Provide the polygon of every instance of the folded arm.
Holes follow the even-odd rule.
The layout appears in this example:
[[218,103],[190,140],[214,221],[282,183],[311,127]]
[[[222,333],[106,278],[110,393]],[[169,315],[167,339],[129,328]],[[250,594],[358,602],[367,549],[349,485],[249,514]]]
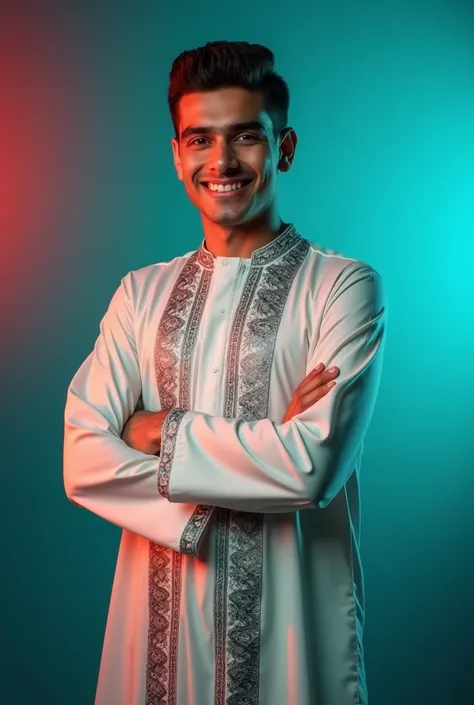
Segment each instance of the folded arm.
[[67,497],[74,503],[117,525],[173,550],[198,555],[213,508],[199,506],[193,502],[172,505],[159,494],[157,486],[158,457],[133,450],[120,437],[124,424],[133,413],[140,399],[141,383],[132,316],[125,278],[113,298],[100,326],[100,333],[93,351],[77,371],[68,390],[65,414],[64,457],[64,484]]
[[308,371],[321,361],[328,366],[337,365],[341,371],[335,388],[320,401],[284,424],[265,419],[250,422],[179,409],[172,410],[164,423],[159,473],[159,492],[173,503],[195,502],[245,511],[266,512],[286,512],[318,505],[323,508],[336,496],[351,475],[372,415],[380,383],[386,324],[386,306],[380,274],[363,263],[351,263],[337,279],[326,304],[320,329],[308,361]]

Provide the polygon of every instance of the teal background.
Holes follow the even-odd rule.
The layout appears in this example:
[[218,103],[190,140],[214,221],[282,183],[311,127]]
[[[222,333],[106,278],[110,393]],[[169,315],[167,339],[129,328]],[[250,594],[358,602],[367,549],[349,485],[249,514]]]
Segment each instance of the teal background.
[[366,658],[370,698],[372,705],[461,705],[471,700],[474,615],[472,549],[474,338],[474,4],[460,1],[323,2],[181,3],[119,2],[33,4],[28,12],[13,9],[1,25],[9,41],[11,132],[7,134],[11,164],[22,167],[14,181],[4,162],[4,179],[11,191],[3,203],[2,259],[3,459],[3,629],[1,702],[7,705],[92,705],[120,530],[67,502],[62,485],[62,420],[67,383],[93,346],[99,321],[125,272],[196,249],[202,237],[199,215],[188,202],[172,165],[166,94],[171,61],[180,51],[217,39],[257,41],[271,47],[291,92],[290,122],[300,137],[293,170],[280,178],[281,215],[310,240],[371,263],[384,277],[389,301],[389,324],[383,381],[365,448],[362,478],[362,542],[367,597]]

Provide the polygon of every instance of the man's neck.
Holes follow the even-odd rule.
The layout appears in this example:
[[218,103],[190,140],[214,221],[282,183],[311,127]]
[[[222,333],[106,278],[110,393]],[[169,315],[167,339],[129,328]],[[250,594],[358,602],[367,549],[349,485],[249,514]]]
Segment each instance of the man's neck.
[[261,223],[253,222],[247,225],[229,228],[211,222],[203,223],[206,249],[215,256],[222,257],[235,257],[247,259],[251,257],[254,251],[266,245],[278,237],[288,226],[278,216],[271,224],[267,220]]

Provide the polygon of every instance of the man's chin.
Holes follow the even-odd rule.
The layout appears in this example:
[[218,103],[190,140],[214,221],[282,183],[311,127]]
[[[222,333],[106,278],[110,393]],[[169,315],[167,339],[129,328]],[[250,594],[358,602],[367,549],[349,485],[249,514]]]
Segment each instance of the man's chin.
[[238,212],[212,212],[204,211],[203,213],[207,219],[217,225],[228,226],[238,226],[243,224],[248,218],[246,213]]

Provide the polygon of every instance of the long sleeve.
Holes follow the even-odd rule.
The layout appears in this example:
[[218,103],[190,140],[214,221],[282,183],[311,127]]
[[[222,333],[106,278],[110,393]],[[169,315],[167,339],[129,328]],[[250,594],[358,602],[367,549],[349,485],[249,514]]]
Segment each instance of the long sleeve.
[[174,409],[164,423],[159,473],[159,492],[173,503],[197,502],[239,510],[265,513],[286,512],[318,505],[323,508],[337,495],[354,470],[372,415],[380,383],[386,326],[386,305],[381,277],[374,269],[360,262],[352,262],[338,276],[325,303],[321,323],[310,348],[307,373],[321,361],[328,367],[336,365],[341,369],[336,386],[321,400],[286,423],[278,423],[267,418],[253,421],[220,417],[183,409]]
[[197,556],[213,508],[199,506],[195,503],[171,504],[159,494],[157,486],[158,458],[137,451],[129,447],[121,438],[123,426],[134,411],[141,394],[141,383],[130,298],[127,290],[129,285],[127,276],[118,288],[100,325],[100,333],[93,351],[79,368],[68,389],[65,414],[64,455],[63,475],[66,495],[74,503],[121,527],[168,548]]

